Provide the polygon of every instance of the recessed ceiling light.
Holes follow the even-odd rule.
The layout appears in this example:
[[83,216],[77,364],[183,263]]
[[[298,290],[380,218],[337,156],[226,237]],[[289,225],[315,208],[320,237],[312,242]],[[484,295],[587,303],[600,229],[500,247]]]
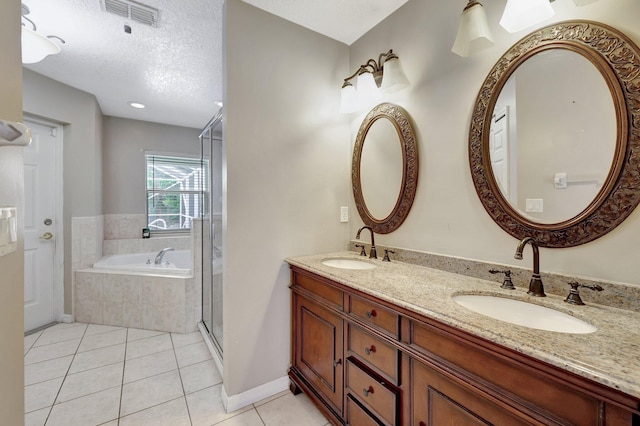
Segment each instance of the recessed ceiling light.
[[223,105],[223,102],[220,100],[216,101],[215,100],[215,104],[220,107],[224,106]]
[[141,103],[137,102],[129,102],[128,104],[132,107],[134,108],[141,109],[145,108],[145,105]]

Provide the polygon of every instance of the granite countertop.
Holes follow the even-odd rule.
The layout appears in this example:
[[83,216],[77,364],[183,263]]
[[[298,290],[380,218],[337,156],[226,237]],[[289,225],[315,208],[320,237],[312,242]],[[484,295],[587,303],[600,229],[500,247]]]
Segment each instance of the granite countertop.
[[[543,299],[526,295],[526,289],[507,290],[500,288],[500,283],[395,261],[389,262],[361,257],[354,251],[286,258],[286,263],[296,266],[417,313],[456,327],[493,342],[636,397],[640,399],[640,313],[589,303],[587,289],[582,292],[585,307],[566,304],[561,296],[549,295]],[[571,315],[597,327],[597,331],[589,334],[571,334],[539,330],[511,324],[476,313],[457,304],[451,297],[458,294],[483,294],[513,298],[548,307]],[[324,265],[321,261],[331,258],[357,259],[375,264],[377,268],[365,270],[340,269]]]

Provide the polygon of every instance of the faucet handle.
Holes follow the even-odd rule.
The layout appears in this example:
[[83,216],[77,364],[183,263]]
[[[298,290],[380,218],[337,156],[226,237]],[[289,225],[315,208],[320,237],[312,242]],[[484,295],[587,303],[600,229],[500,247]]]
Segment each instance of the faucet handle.
[[384,253],[385,253],[383,258],[382,261],[390,262],[390,260],[389,253],[394,254],[396,252],[389,249],[384,249]]
[[515,289],[515,287],[512,282],[511,277],[511,272],[509,269],[503,270],[489,269],[491,270],[487,271],[493,274],[501,273],[505,274],[505,277],[503,282],[501,286],[501,288],[506,289],[511,289],[511,290]]
[[365,247],[364,245],[356,244],[355,245],[356,248],[361,248],[360,256],[367,256],[366,252]]
[[601,286],[597,285],[588,285],[582,284],[576,281],[567,282],[571,287],[569,295],[565,298],[565,302],[576,305],[585,305],[581,298],[579,292],[578,288],[581,287],[590,289],[596,291],[602,291],[604,290]]

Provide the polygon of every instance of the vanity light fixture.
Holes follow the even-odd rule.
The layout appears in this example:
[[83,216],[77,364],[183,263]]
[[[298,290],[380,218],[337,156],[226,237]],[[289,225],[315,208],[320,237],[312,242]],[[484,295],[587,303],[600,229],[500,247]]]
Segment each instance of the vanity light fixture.
[[[377,62],[373,59],[369,59],[366,63],[360,66],[357,71],[350,76],[344,79],[341,91],[341,98],[340,113],[346,113],[353,112],[359,109],[369,107],[380,101],[382,97],[380,91],[387,93],[395,92],[407,87],[410,83],[405,74],[401,64],[397,55],[390,49],[388,52],[380,54]],[[350,81],[356,77],[356,88]]]
[[[64,40],[56,36],[46,36],[38,32],[35,23],[30,19],[25,16],[30,13],[30,9],[24,4],[22,4],[21,13],[23,19],[21,36],[22,52],[22,63],[27,64],[36,63],[44,59],[46,56],[60,53],[61,49],[59,45],[50,40],[53,38],[57,39],[64,44]],[[28,28],[24,21],[27,21],[32,27],[32,29]]]
[[550,0],[508,0],[500,21],[501,26],[511,33],[518,32],[545,20],[551,17],[556,13],[550,3]]
[[459,56],[466,57],[472,54],[489,47],[494,44],[494,42],[487,20],[486,14],[483,6],[478,0],[469,0],[462,13],[457,35],[452,51]]

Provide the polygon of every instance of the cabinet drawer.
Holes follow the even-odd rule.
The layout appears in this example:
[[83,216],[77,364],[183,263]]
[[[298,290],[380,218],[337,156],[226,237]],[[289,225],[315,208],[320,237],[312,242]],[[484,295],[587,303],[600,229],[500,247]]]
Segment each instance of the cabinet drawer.
[[357,317],[366,323],[397,338],[399,334],[399,315],[380,305],[354,296],[350,296],[349,313]]
[[356,402],[352,398],[351,396],[347,396],[347,424],[350,426],[380,426],[380,423],[366,411]]
[[295,272],[293,275],[293,285],[301,287],[329,302],[342,310],[343,304],[343,291],[324,283],[319,280],[307,275]]
[[388,377],[394,384],[398,384],[398,350],[378,338],[358,327],[350,324],[348,331],[348,349],[359,356],[359,358],[375,369],[379,370],[382,374]]
[[347,389],[350,395],[351,395],[369,409],[388,425],[396,425],[398,413],[398,396],[394,390],[387,384],[378,380],[367,373],[357,366],[352,360],[347,360]]

